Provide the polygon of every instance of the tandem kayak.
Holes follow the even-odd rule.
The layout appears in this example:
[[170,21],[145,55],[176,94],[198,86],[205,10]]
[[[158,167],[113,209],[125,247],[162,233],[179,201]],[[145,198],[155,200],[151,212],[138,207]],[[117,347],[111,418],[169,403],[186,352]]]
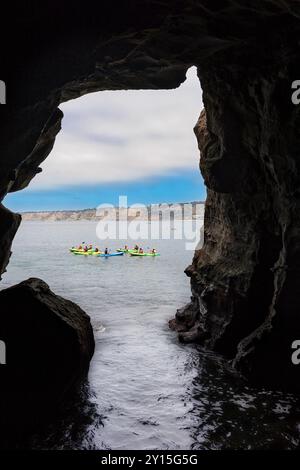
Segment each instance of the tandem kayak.
[[125,253],[121,252],[117,252],[115,253],[106,253],[108,254],[103,253],[96,255],[99,257],[106,257],[117,256],[121,256]]
[[150,256],[154,257],[156,256],[160,256],[160,254],[158,253],[130,253],[131,256]]
[[100,251],[97,252],[93,251],[86,251],[88,252],[82,251],[72,251],[73,254],[76,255],[94,256],[100,256],[98,255],[104,253]]
[[[71,248],[68,250],[72,253],[77,252],[84,252],[84,250],[82,250],[84,249],[80,250],[76,248]],[[88,250],[88,252],[94,251],[92,250]]]
[[94,252],[94,249],[90,250],[92,249],[90,249],[86,251],[82,249],[74,248],[70,248],[69,250],[71,253],[78,252],[90,253]]

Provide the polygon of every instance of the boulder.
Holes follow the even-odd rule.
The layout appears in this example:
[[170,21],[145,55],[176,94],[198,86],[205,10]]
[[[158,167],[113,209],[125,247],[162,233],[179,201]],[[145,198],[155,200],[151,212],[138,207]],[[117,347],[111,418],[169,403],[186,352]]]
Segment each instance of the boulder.
[[49,421],[72,396],[87,375],[89,368],[89,364],[94,352],[94,339],[89,317],[74,303],[54,294],[46,283],[38,279],[31,278],[13,287],[0,291],[0,303],[1,307],[0,322],[0,339],[6,348],[6,364],[1,363],[0,368],[1,385],[0,390],[0,406],[1,422],[0,441],[2,445],[12,441],[12,436],[22,439],[31,431],[36,431],[42,423]]

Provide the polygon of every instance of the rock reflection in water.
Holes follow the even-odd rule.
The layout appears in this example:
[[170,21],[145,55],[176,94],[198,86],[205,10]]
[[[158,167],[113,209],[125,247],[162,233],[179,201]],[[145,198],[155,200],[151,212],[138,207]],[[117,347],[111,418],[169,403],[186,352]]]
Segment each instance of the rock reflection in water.
[[194,378],[192,388],[190,392],[193,400],[193,407],[191,411],[195,424],[193,432],[193,449],[292,449],[299,447],[299,434],[300,412],[299,401],[296,396],[275,391],[254,388],[249,386],[226,365],[223,360],[209,353],[201,352],[199,359],[195,359],[199,371],[198,376]]

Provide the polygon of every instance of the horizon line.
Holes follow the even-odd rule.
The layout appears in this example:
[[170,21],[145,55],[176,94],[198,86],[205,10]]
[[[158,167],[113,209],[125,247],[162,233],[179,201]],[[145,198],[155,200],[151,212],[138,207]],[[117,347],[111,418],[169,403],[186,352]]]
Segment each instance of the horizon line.
[[[90,207],[92,208],[78,209],[66,209],[38,210],[34,210],[18,211],[16,212],[20,214],[39,213],[44,213],[65,212],[82,212],[86,211],[97,210],[97,207]],[[181,204],[179,205],[188,204],[205,204],[205,200],[193,200],[195,201],[177,202],[163,202],[159,203],[143,204],[141,202],[140,207],[141,207],[146,206],[146,207],[153,206],[161,205],[163,204],[172,205]],[[108,204],[107,208],[112,208],[111,205],[114,208],[121,209],[119,208],[125,209],[129,209],[134,205],[136,209],[138,206],[134,204],[133,204],[127,207],[121,206],[116,206],[112,204]]]

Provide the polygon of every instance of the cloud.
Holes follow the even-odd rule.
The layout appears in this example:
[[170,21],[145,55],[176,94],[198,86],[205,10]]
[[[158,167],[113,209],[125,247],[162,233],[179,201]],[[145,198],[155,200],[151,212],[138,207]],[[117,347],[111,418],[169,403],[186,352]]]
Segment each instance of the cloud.
[[61,105],[64,115],[61,132],[58,136],[53,150],[42,166],[43,172],[32,181],[29,190],[47,189],[78,185],[90,185],[131,181],[177,173],[183,170],[198,169],[199,154],[193,129],[203,105],[200,86],[195,66],[187,72],[187,80],[177,90],[104,91],[87,95]]

